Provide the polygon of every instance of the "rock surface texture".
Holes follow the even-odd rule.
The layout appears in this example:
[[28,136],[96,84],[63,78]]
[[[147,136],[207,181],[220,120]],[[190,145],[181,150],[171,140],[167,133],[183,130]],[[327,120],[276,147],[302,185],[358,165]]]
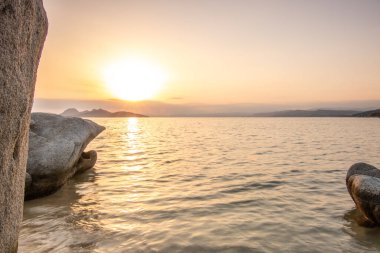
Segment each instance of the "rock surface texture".
[[363,222],[363,225],[371,226],[380,225],[380,170],[373,166],[368,164],[362,163],[358,163],[351,166],[347,173],[346,180],[347,188],[350,194],[358,209],[363,215],[365,219]]
[[54,192],[60,188],[69,178],[76,174],[91,168],[96,164],[97,154],[95,151],[84,152],[87,145],[98,135],[102,132],[105,128],[89,120],[71,117],[64,117],[59,115],[44,113],[33,113],[30,125],[29,144],[29,149],[27,167],[27,174],[25,182],[25,199],[31,199],[45,196]]
[[17,251],[19,229],[22,219],[24,196],[24,186],[30,116],[34,93],[37,70],[48,27],[46,14],[44,10],[42,0],[0,0],[0,252],[5,253]]

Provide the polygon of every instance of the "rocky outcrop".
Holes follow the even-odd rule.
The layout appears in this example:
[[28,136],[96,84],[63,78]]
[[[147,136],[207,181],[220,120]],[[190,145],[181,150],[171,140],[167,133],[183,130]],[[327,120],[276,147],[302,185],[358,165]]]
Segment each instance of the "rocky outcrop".
[[19,229],[22,218],[24,195],[24,186],[29,126],[30,114],[33,100],[37,69],[47,31],[47,18],[43,6],[42,0],[0,0],[0,252],[17,252],[17,245]]
[[95,151],[84,152],[87,145],[98,135],[102,132],[105,128],[89,120],[71,117],[64,117],[59,115],[44,113],[33,113],[30,127],[28,160],[27,165],[27,175],[25,183],[25,197],[27,200],[48,195],[56,191],[71,177],[76,174],[91,168],[96,164],[97,154]]
[[362,225],[371,226],[380,225],[380,170],[373,166],[365,163],[358,163],[351,166],[347,173],[346,180],[347,188],[350,194],[358,209],[363,215],[365,219]]

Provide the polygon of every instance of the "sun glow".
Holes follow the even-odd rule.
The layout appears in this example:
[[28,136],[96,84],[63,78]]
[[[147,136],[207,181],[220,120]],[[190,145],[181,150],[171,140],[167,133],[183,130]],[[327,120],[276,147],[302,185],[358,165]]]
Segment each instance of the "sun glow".
[[105,68],[103,75],[107,87],[114,96],[121,99],[135,101],[149,99],[153,98],[167,81],[167,74],[157,65],[151,62],[140,59],[133,58],[124,60],[111,64]]

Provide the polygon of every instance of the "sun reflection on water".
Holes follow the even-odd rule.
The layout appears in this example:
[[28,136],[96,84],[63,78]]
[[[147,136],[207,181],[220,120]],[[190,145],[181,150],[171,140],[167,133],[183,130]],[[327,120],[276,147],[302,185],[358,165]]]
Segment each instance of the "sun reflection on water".
[[[378,238],[380,231],[358,228],[352,218],[351,212],[343,218],[344,212],[354,207],[343,181],[347,165],[365,156],[374,164],[379,159],[373,139],[379,138],[378,121],[359,119],[207,119],[129,118],[125,119],[95,119],[108,128],[87,148],[97,150],[99,155],[95,168],[73,178],[55,194],[25,203],[23,227],[20,238],[20,252],[215,252],[271,252],[281,248],[293,253],[304,249],[306,243],[314,250],[320,252],[377,252],[380,248]],[[359,151],[353,143],[362,143]],[[315,162],[327,150],[331,151]]]
[[125,128],[126,132],[123,136],[122,140],[123,150],[122,159],[128,162],[124,167],[124,169],[129,170],[141,170],[144,166],[138,162],[143,157],[145,150],[144,144],[141,140],[142,131],[140,122],[138,118],[128,118]]
[[128,118],[127,125],[128,133],[134,133],[138,132],[139,128],[139,119],[134,117],[132,118]]

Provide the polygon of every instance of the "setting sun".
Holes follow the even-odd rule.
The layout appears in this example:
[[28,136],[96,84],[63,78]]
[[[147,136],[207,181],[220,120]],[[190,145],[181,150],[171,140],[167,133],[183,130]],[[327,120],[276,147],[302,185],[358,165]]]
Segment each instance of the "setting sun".
[[334,252],[380,252],[380,59],[380,0],[225,0],[179,1],[77,0],[0,0],[0,253],[109,252],[223,252]]
[[130,58],[132,59],[127,59],[111,64],[105,68],[103,75],[106,86],[115,97],[125,100],[135,101],[149,99],[153,98],[162,87],[167,79],[167,74],[156,64],[142,59]]

